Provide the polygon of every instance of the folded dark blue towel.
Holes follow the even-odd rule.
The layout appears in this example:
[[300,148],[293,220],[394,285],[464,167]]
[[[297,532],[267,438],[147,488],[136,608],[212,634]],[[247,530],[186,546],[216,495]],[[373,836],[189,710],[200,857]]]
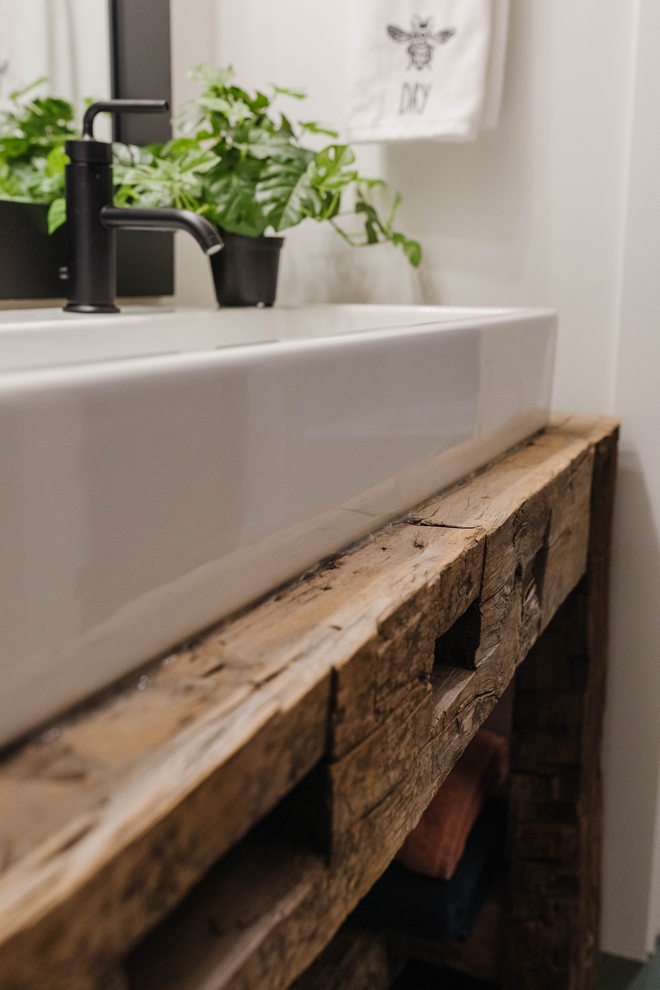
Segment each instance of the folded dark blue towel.
[[351,922],[370,929],[395,931],[401,934],[447,943],[466,940],[471,934],[486,896],[490,877],[489,865],[504,856],[507,822],[506,800],[500,797],[490,797],[467,839],[465,851],[450,880],[432,878],[412,871],[394,861],[358,905],[350,917]]
[[498,990],[497,984],[483,982],[456,971],[449,969],[435,967],[413,959],[406,965],[405,969],[392,985],[392,990]]

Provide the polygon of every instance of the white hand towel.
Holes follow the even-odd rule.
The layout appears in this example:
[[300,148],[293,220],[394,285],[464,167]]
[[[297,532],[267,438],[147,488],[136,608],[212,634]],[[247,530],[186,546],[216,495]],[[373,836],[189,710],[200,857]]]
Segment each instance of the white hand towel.
[[478,131],[485,103],[493,25],[493,0],[351,0],[349,19],[349,94],[347,110],[348,137],[352,142],[411,140],[427,138],[463,140],[473,139]]

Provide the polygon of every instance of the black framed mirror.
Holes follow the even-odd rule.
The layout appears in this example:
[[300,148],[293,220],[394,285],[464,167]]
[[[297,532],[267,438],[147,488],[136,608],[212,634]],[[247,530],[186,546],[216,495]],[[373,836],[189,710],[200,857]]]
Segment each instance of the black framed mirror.
[[[69,36],[79,43],[74,66],[66,66],[66,51],[53,65],[52,95],[63,95],[80,103],[87,94],[80,91],[88,78],[94,79],[94,44],[103,45],[109,50],[98,51],[96,60],[109,62],[109,95],[118,98],[162,98],[171,100],[170,0],[98,0],[96,7],[96,35],[91,20],[92,6],[88,0],[78,0],[80,23],[67,24]],[[66,230],[62,227],[54,236],[47,233],[47,206],[0,199],[0,299],[49,299],[63,296],[58,270],[66,262]],[[172,295],[174,291],[174,242],[172,233],[119,230],[117,234],[117,290],[120,297],[151,297]],[[114,140],[141,145],[166,141],[172,136],[169,115],[126,116],[116,121]],[[14,50],[18,60],[26,46],[16,43]],[[56,91],[60,81],[69,88],[61,94]],[[0,69],[10,60],[5,55],[0,61]],[[63,25],[55,24],[50,27],[56,32]]]
[[[172,100],[171,67],[170,0],[109,0],[110,28],[111,84],[113,98],[162,99]],[[119,296],[165,296],[174,294],[174,237],[173,233],[120,230],[117,234],[117,279]],[[168,141],[172,135],[170,115],[118,115],[114,122],[114,140],[125,143],[143,145]]]
[[[166,99],[171,102],[172,87],[171,74],[170,0],[110,0],[110,16],[111,85],[113,98]],[[167,141],[172,134],[169,115],[141,115],[116,116],[114,139],[126,143],[143,145]]]

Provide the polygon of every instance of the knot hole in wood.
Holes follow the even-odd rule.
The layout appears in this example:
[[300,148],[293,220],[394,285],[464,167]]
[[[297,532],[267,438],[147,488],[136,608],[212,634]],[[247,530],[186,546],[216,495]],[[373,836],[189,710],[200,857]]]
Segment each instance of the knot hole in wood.
[[480,643],[481,635],[481,609],[479,600],[475,600],[445,633],[436,639],[434,654],[434,673],[441,673],[441,668],[449,666],[470,670],[475,670],[475,656]]

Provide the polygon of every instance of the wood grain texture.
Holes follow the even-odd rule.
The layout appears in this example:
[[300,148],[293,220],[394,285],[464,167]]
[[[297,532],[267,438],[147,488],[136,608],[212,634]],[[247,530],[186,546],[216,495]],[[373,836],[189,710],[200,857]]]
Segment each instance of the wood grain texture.
[[[351,821],[385,798],[398,779],[409,770],[411,756],[421,750],[430,735],[433,706],[425,691],[425,682],[433,668],[434,643],[475,600],[476,564],[480,562],[480,632],[474,664],[490,668],[493,705],[554,613],[585,572],[587,561],[591,483],[594,460],[593,438],[555,427],[499,462],[491,471],[476,475],[407,516],[412,526],[418,526],[416,540],[422,544],[429,529],[454,534],[471,534],[479,557],[465,545],[438,582],[410,601],[408,610],[397,612],[389,627],[381,628],[377,647],[349,659],[337,673],[338,712],[331,718],[332,756],[326,767],[326,803],[331,809],[329,848],[333,848]],[[364,698],[364,684],[378,692],[369,705]],[[413,673],[416,680],[401,684],[400,670]],[[437,787],[446,774],[438,768]]]
[[[289,846],[268,845],[270,862],[282,861],[275,869],[282,881],[273,881],[270,870],[254,869],[252,857],[260,857],[263,839],[257,834],[247,839],[237,854],[240,866],[230,857],[218,866],[217,873],[186,899],[177,913],[161,925],[134,954],[131,970],[135,990],[266,990],[283,990],[318,957],[350,912],[385,869],[435,793],[438,786],[501,695],[513,671],[502,655],[496,664],[484,664],[477,671],[447,670],[433,676],[429,699],[428,737],[424,746],[409,753],[395,787],[373,807],[366,809],[337,839],[332,857],[309,857],[305,871],[306,896],[298,901],[295,894],[302,880],[289,865]],[[283,889],[278,903],[292,906],[268,910],[268,918],[277,917],[276,924],[258,924],[249,955],[241,956],[241,965],[228,971],[223,958],[236,959],[234,944],[218,948],[210,919],[222,917],[221,930],[235,932],[236,940],[243,940],[242,902],[234,894],[240,878],[248,903],[260,903],[270,889]]]
[[[271,710],[251,719],[251,735],[245,736],[247,712],[218,726],[208,723],[205,735],[196,737],[193,757],[182,747],[173,757],[130,777],[123,788],[95,814],[74,819],[68,833],[58,833],[55,848],[39,850],[40,858],[23,860],[7,873],[1,906],[8,935],[0,953],[0,986],[18,987],[87,986],[107,970],[154,923],[173,906],[209,866],[253,824],[255,815],[263,814],[310,769],[325,747],[328,687],[327,677],[291,712]],[[203,756],[214,769],[194,788],[195,775],[204,769]],[[171,791],[177,779],[180,783],[178,804],[170,805]],[[279,755],[276,766],[270,756],[274,751]]]
[[[376,607],[378,611],[373,633],[360,649],[346,655],[335,667],[335,692],[331,726],[331,755],[337,759],[375,730],[402,703],[414,682],[427,679],[433,669],[435,640],[450,628],[480,594],[485,546],[484,531],[479,527],[456,529],[447,528],[430,531],[427,527],[404,525],[406,535],[405,560],[395,559],[389,547],[386,531],[374,539],[375,554],[381,553],[382,576],[393,591],[397,606],[391,607],[392,596],[388,589],[388,608],[378,604],[382,594],[381,587],[372,583],[369,589],[370,610]],[[422,559],[431,556],[433,569],[410,570],[418,555]],[[405,601],[400,592],[405,588]]]
[[[325,856],[303,851],[304,842],[285,854],[286,870],[297,876],[295,897],[283,880],[283,901],[256,911],[254,938],[235,947],[231,939],[212,955],[222,978],[184,986],[285,988],[311,964],[394,855],[455,761],[510,681],[519,662],[586,569],[592,471],[601,469],[602,485],[612,484],[601,463],[613,445],[614,422],[568,418],[494,465],[229,621],[143,670],[3,758],[0,769],[0,990],[97,990],[122,983],[122,957],[178,904],[195,917],[200,878],[288,793],[304,793],[308,812],[326,834]],[[597,748],[599,674],[594,666],[587,708],[576,707],[574,732],[553,738],[563,760]],[[437,643],[457,628],[468,610],[476,610],[479,624],[473,670],[434,663]],[[581,799],[577,844],[581,850],[594,835],[589,816],[598,814],[597,788]],[[520,748],[521,766],[548,759],[547,738],[530,731]],[[203,970],[205,949],[191,937],[186,973]],[[257,869],[241,903],[262,904]],[[560,833],[532,832],[521,843],[560,842]],[[593,929],[593,893],[580,918]],[[583,880],[597,893],[598,879],[593,869]],[[592,499],[591,516],[602,514],[601,501]],[[593,521],[590,560],[596,561]],[[601,635],[592,621],[591,639]]]
[[385,938],[381,935],[356,928],[344,927],[337,934],[333,940],[302,976],[292,984],[290,990],[389,990],[391,979],[390,966]]
[[[8,761],[0,785],[10,787],[20,817],[6,823],[5,848],[16,850],[0,883],[0,977],[9,986],[31,986],[31,961],[48,959],[49,986],[58,987],[73,965],[81,969],[81,984],[113,962],[180,899],[209,866],[302,777],[321,756],[327,746],[330,672],[354,654],[376,650],[393,612],[426,593],[442,571],[468,554],[478,574],[482,551],[470,533],[437,531],[419,541],[415,528],[401,524],[267,601],[151,671],[146,689],[139,691],[140,680],[82,717],[62,724],[55,739],[41,738]],[[50,781],[38,801],[44,765],[52,776],[52,765],[67,784],[55,801]],[[45,807],[52,820],[60,816],[65,825],[41,843]],[[14,781],[30,780],[30,807],[20,807],[24,789]],[[67,821],[66,805],[73,792],[80,814]],[[96,777],[89,770],[78,791],[70,782],[92,764]],[[31,825],[37,841],[29,848]]]
[[520,449],[504,457],[492,470],[467,480],[409,515],[410,520],[428,526],[469,526],[482,529],[486,536],[486,551],[481,592],[482,635],[476,663],[486,662],[496,651],[513,650],[516,663],[522,659],[563,600],[586,571],[590,498],[595,442],[614,427],[614,421],[584,422],[564,419]]
[[515,704],[511,823],[512,870],[510,908],[507,930],[504,987],[519,990],[542,987],[555,990],[592,990],[598,981],[598,941],[600,906],[601,808],[600,754],[607,654],[609,551],[616,465],[616,432],[595,441],[587,575],[559,610],[519,671]]

